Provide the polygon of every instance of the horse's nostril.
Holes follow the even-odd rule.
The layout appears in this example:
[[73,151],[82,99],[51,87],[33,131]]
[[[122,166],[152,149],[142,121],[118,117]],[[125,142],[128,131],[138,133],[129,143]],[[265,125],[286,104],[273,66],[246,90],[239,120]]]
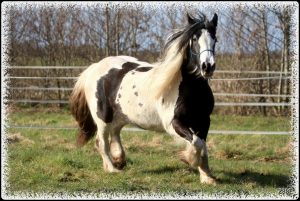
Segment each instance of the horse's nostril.
[[213,64],[211,68],[212,68],[212,71],[216,70],[215,69],[215,64]]
[[206,70],[207,68],[206,64],[204,62],[202,65],[202,70]]
[[207,63],[207,69],[209,72],[211,68],[211,64],[209,63]]

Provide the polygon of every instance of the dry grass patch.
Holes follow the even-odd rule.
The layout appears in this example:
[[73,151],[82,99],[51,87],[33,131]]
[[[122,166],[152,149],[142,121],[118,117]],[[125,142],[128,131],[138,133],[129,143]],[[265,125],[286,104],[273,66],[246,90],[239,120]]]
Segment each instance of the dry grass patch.
[[24,145],[31,145],[36,143],[34,141],[27,138],[23,136],[19,133],[14,133],[16,134],[12,134],[8,135],[7,140],[7,141],[9,144],[20,143]]

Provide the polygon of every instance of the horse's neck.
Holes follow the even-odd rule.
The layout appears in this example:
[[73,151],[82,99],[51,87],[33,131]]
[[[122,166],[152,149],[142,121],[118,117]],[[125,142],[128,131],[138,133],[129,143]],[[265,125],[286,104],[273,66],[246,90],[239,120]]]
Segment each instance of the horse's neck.
[[183,59],[183,50],[180,51],[182,52],[177,53],[177,49],[173,47],[168,51],[168,54],[165,59],[154,68],[151,73],[152,73],[149,77],[147,86],[149,86],[149,92],[150,90],[153,94],[153,98],[156,99],[160,98],[165,93],[167,93],[171,86],[177,78],[180,73],[180,69]]

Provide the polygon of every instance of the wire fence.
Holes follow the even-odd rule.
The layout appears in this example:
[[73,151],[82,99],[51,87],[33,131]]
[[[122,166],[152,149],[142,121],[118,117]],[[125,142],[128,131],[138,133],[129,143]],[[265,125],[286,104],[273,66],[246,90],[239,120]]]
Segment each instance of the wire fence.
[[[252,76],[254,77],[232,78],[214,78],[209,81],[214,82],[223,81],[227,82],[238,81],[261,80],[287,80],[291,79],[290,72],[264,71],[240,71],[216,70],[215,73],[218,74],[241,74],[252,75],[264,75],[258,77]],[[23,92],[26,91],[46,92],[49,91],[60,93],[61,92],[71,92],[73,88],[66,86],[62,85],[58,87],[45,87],[38,85],[31,85],[26,87],[18,86],[12,86],[8,88],[10,92],[18,90]],[[218,106],[248,106],[252,107],[261,106],[263,107],[268,106],[275,106],[277,107],[290,106],[291,104],[287,102],[216,102],[215,105]],[[79,77],[69,76],[7,76],[6,78],[10,80],[30,80],[53,81],[57,80],[64,81],[74,81]],[[80,70],[84,70],[89,66],[11,66],[6,69],[13,70],[15,69],[20,70],[39,70],[50,71],[55,69]],[[292,96],[288,94],[261,94],[239,93],[214,93],[214,96],[219,97],[246,97],[279,98],[291,98]],[[53,99],[24,98],[19,99],[10,99],[6,101],[13,103],[28,103],[51,104],[68,104],[68,99],[51,100]],[[279,76],[270,76],[272,75],[281,75]]]
[[[55,69],[85,69],[89,66],[10,66],[6,68],[9,69],[38,69],[42,70]],[[284,74],[289,75],[292,73],[288,72],[272,71],[253,71],[243,70],[239,71],[235,70],[215,70],[214,73],[220,73],[239,74],[277,74]]]
[[[252,77],[223,78],[215,78],[210,80],[210,82],[235,82],[233,81],[241,82],[245,81],[278,80],[287,80],[291,79],[291,74],[286,72],[266,71],[234,71],[216,70],[215,74],[221,75],[232,74],[247,75]],[[74,88],[62,84],[58,87],[47,87],[39,85],[21,86],[14,86],[8,87],[9,91],[17,91],[22,93],[29,92],[50,92],[59,93],[60,91],[65,92],[71,92]],[[247,102],[216,102],[215,105],[221,107],[235,106],[262,107],[284,107],[291,106],[291,103],[287,102]],[[242,134],[249,135],[247,134],[258,135],[289,135],[293,133],[290,131],[242,131],[220,130],[210,130],[209,134]],[[287,94],[268,94],[234,93],[219,93],[215,92],[213,96],[220,97],[250,97],[269,98],[291,98],[294,96]],[[74,82],[78,77],[70,76],[62,76],[57,76],[6,76],[10,80],[29,80],[52,81],[50,80],[70,81]],[[13,69],[22,70],[45,70],[49,72],[56,69],[69,70],[84,70],[88,66],[42,66],[14,66],[8,68],[9,70]],[[49,99],[22,98],[20,99],[8,99],[6,102],[13,103],[51,104],[67,104],[70,102],[66,99],[53,100]],[[78,128],[62,125],[58,126],[38,125],[14,125],[12,124],[7,127],[18,129],[30,129],[53,130],[73,130]],[[135,128],[124,128],[123,131],[137,132],[144,131],[143,129]]]
[[[291,77],[285,76],[286,77],[274,76],[272,77],[261,77],[243,78],[216,78],[209,80],[212,81],[238,81],[245,80],[243,81],[254,80],[260,80],[277,79],[291,79]],[[48,79],[53,80],[75,80],[79,77],[15,77],[11,76],[6,78],[11,79],[29,79],[33,80],[37,79],[42,80]]]
[[[247,131],[239,130],[241,131],[223,130],[209,130],[208,134],[219,134],[238,135],[290,135],[293,133],[290,131]],[[79,128],[75,127],[69,127],[61,125],[59,126],[53,126],[33,125],[9,125],[6,127],[10,128],[21,129],[28,129],[54,130],[76,130]],[[122,129],[122,131],[137,132],[142,132],[146,131],[146,130],[134,127],[129,128],[127,127],[126,127]]]
[[[217,102],[216,101],[215,106],[271,106],[269,107],[278,106],[291,106],[291,103],[266,103],[258,102],[260,103],[254,102],[244,102],[240,103],[232,102]],[[17,103],[32,103],[49,104],[67,104],[70,102],[67,100],[35,100],[25,99],[21,99],[19,100],[8,100],[8,102]]]

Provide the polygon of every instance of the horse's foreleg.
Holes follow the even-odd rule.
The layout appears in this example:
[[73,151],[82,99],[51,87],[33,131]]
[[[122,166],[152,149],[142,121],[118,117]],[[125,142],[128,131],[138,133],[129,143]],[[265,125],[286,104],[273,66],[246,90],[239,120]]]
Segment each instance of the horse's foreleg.
[[120,132],[121,128],[119,128],[111,131],[111,135],[110,150],[112,158],[113,165],[117,168],[119,169],[123,169],[125,166],[126,165],[125,154],[122,144],[121,145]]
[[113,164],[109,154],[109,141],[108,136],[109,138],[109,134],[106,130],[106,129],[98,126],[98,129],[96,139],[96,148],[102,157],[103,161],[103,167],[105,171],[110,172],[120,172],[120,170],[116,169]]
[[216,184],[216,181],[214,177],[213,177],[209,168],[208,161],[208,157],[206,145],[205,141],[201,139],[194,135],[191,143],[188,143],[186,150],[180,152],[179,155],[180,159],[185,162],[192,166],[194,168],[198,168],[200,175],[200,179],[201,183],[212,184]]
[[200,152],[200,162],[198,168],[198,169],[200,173],[200,179],[201,183],[211,184],[215,185],[216,183],[216,179],[212,176],[208,163],[208,156],[206,144],[204,140],[202,140],[203,144],[203,147],[201,151]]
[[193,137],[193,133],[178,119],[176,118],[175,117],[172,121],[172,125],[176,133],[181,137],[189,141],[190,142],[192,142]]

